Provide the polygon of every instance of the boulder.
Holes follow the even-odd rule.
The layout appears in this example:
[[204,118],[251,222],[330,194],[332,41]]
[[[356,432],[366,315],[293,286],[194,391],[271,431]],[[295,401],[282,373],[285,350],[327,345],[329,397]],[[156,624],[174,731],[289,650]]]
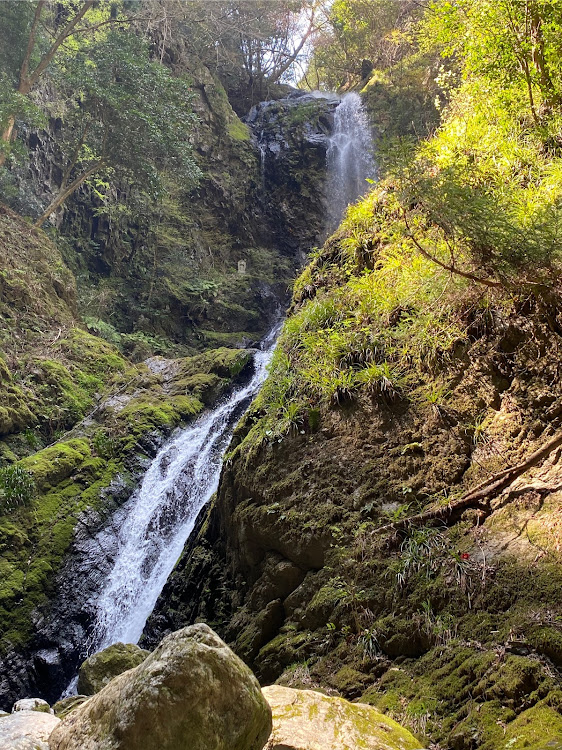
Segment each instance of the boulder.
[[372,707],[365,704],[354,704],[338,697],[331,697],[314,691],[293,689],[274,685],[263,689],[263,693],[272,709],[273,717],[273,731],[264,750],[346,750],[358,748],[365,750],[417,750],[423,747],[410,732]]
[[102,690],[76,709],[55,729],[49,740],[50,750],[173,750],[262,750],[271,730],[271,712],[256,679],[249,669],[207,625],[198,624],[170,634],[139,666],[116,677]]
[[49,713],[32,710],[19,710],[11,715],[0,717],[0,749],[5,750],[49,750],[48,739],[54,728],[60,723],[60,719]]
[[80,695],[93,695],[101,690],[115,677],[132,668],[136,667],[146,659],[150,652],[140,648],[133,644],[116,643],[93,655],[84,661],[80,668],[77,688]]
[[45,700],[38,698],[28,698],[24,699],[21,699],[15,703],[12,709],[12,714],[21,711],[33,711],[45,713],[53,713],[53,712],[50,706]]

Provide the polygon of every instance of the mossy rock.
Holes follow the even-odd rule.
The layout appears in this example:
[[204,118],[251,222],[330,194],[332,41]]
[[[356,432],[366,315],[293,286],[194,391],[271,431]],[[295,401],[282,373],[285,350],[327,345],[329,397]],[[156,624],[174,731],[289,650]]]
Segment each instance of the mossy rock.
[[150,652],[140,648],[133,644],[116,643],[93,655],[83,662],[80,668],[77,689],[81,695],[93,695],[101,690],[116,676],[139,665],[149,656]]
[[21,465],[32,474],[39,490],[44,490],[49,487],[57,485],[67,478],[91,455],[89,440],[80,438],[58,443],[40,451],[27,458],[22,459]]
[[12,714],[21,711],[30,711],[50,714],[52,713],[50,705],[44,700],[40,698],[25,698],[17,701],[12,708]]
[[[509,725],[505,735],[502,739],[503,746],[512,750],[562,750],[562,722],[561,705],[553,706],[547,705],[547,702],[543,702],[523,712]],[[483,750],[495,750],[491,743],[483,746]]]
[[271,730],[271,713],[257,681],[249,669],[206,625],[200,624],[169,634],[152,653],[138,666],[116,677],[69,716],[50,736],[51,750],[87,750],[117,748],[121,750],[178,750],[185,748],[192,750],[262,750]]
[[195,396],[179,395],[166,397],[162,395],[161,397],[151,398],[147,396],[131,399],[118,415],[117,421],[125,428],[133,439],[150,432],[176,426],[182,421],[194,416],[201,412],[204,407],[203,403]]
[[360,671],[348,665],[345,665],[329,678],[329,684],[339,692],[351,697],[358,697],[372,680],[371,676]]
[[[424,718],[424,733],[455,750],[470,750],[474,747],[489,750],[504,750],[503,738],[516,737],[521,709],[528,707],[530,702],[545,708],[558,706],[556,683],[538,660],[511,654],[500,656],[496,650],[485,650],[470,644],[450,642],[446,647],[435,648],[416,661],[407,662],[386,672],[376,685],[370,688],[361,696],[361,700],[395,716],[403,716],[405,725],[420,728],[420,717]],[[528,714],[535,725],[542,713]],[[472,744],[475,737],[479,744]]]
[[530,631],[528,638],[530,643],[541,653],[545,655],[558,667],[562,667],[562,632],[557,628],[549,626],[541,626]]
[[420,656],[429,650],[430,644],[428,637],[420,628],[419,624],[412,620],[407,620],[390,616],[377,621],[375,626],[377,631],[381,633],[379,641],[383,652],[391,657],[405,656],[410,657],[415,657]]
[[325,750],[401,750],[416,750],[423,746],[408,730],[370,706],[350,703],[342,698],[328,696],[310,690],[298,690],[274,685],[264,688],[263,692],[271,707],[273,716],[273,732],[264,750],[298,750],[321,747]]
[[56,702],[53,707],[54,715],[61,719],[63,719],[75,710],[79,706],[87,700],[88,696],[84,695],[71,695]]
[[253,354],[253,350],[243,349],[236,349],[224,347],[220,347],[216,349],[212,349],[202,354],[183,360],[180,370],[180,376],[187,377],[197,375],[203,373],[216,375],[221,378],[230,379],[237,376],[251,361]]

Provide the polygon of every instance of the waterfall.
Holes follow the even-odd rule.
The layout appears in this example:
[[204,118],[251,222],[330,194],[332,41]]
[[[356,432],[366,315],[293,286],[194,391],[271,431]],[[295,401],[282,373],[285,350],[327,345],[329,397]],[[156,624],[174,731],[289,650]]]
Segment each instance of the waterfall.
[[360,96],[356,93],[348,93],[343,96],[334,113],[334,126],[328,142],[327,159],[328,176],[326,192],[327,196],[327,218],[329,231],[333,231],[340,222],[348,205],[366,192],[368,188],[366,178],[375,178],[376,170],[372,155],[373,139],[367,115],[363,108]]
[[162,447],[148,469],[139,488],[124,507],[114,564],[95,603],[96,619],[89,651],[96,651],[118,641],[138,643],[147,619],[193,528],[198,514],[218,487],[223,454],[231,439],[235,424],[258,391],[266,376],[266,368],[271,358],[279,325],[266,338],[254,359],[254,375],[248,384],[237,388],[233,394]]

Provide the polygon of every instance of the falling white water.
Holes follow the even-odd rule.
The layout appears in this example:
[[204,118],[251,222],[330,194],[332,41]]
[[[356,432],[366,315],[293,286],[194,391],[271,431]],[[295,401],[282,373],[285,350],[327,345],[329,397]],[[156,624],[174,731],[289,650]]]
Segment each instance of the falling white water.
[[254,359],[255,373],[248,384],[237,389],[231,397],[203,416],[161,449],[146,472],[141,486],[127,503],[125,520],[119,532],[118,549],[113,567],[96,602],[96,620],[91,645],[92,650],[98,650],[116,642],[138,643],[146,621],[194,526],[198,513],[217,489],[223,454],[230,441],[235,424],[264,381],[267,367],[272,355],[278,326],[268,335]]
[[329,230],[333,231],[340,222],[348,205],[366,192],[368,188],[367,178],[374,178],[376,170],[372,154],[373,139],[366,112],[363,108],[360,96],[356,93],[348,93],[343,96],[334,113],[334,128],[329,140],[327,155],[328,178],[327,187],[327,207]]

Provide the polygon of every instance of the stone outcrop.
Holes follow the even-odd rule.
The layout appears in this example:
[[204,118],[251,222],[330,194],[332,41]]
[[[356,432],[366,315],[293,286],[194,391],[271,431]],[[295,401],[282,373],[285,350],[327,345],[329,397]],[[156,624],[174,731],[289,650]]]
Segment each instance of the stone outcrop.
[[133,644],[116,643],[93,655],[84,661],[79,670],[78,687],[78,692],[83,695],[92,695],[98,692],[103,688],[115,677],[122,673],[139,665],[149,656],[149,652]]
[[82,695],[71,695],[73,696],[68,696],[56,702],[53,708],[54,713],[58,718],[63,719],[88,699],[88,696]]
[[326,159],[329,136],[333,128],[333,113],[340,100],[336,96],[317,97],[295,90],[280,100],[265,101],[253,107],[245,119],[252,131],[260,152],[261,170],[261,192],[262,204],[277,245],[286,254],[300,256],[301,261],[324,232]]
[[309,690],[300,690],[275,685],[264,688],[263,692],[272,710],[273,716],[273,731],[264,750],[344,750],[359,748],[363,750],[416,750],[422,747],[413,735],[399,724],[370,706],[363,704],[353,704],[341,698],[328,696]]
[[261,750],[271,731],[271,712],[255,677],[243,663],[207,625],[198,624],[169,635],[142,664],[115,678],[100,692],[74,711],[56,728],[49,740],[50,750],[197,750]]
[[49,750],[48,739],[54,728],[60,723],[60,719],[48,713],[32,710],[19,710],[12,715],[0,717],[0,749],[5,750]]

